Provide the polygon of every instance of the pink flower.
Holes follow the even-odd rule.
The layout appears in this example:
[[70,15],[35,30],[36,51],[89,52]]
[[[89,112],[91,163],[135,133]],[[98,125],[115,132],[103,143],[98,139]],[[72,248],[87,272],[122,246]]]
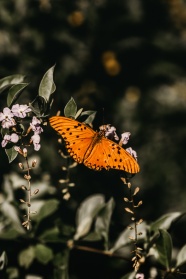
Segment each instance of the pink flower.
[[14,143],[18,142],[19,138],[17,134],[13,133],[10,135],[6,134],[3,139],[2,144],[1,142],[2,147],[5,147],[9,142],[13,142]]
[[2,127],[5,128],[10,128],[10,127],[15,125],[16,124],[14,119],[13,118],[14,115],[13,114],[9,108],[7,107],[6,106],[3,110],[3,112],[4,113],[0,112],[0,121],[2,121]]
[[129,138],[131,134],[130,132],[125,132],[121,134],[120,144],[122,145],[122,144],[126,145],[128,143],[129,139]]
[[126,149],[127,152],[133,156],[136,160],[137,162],[137,152],[130,147]]
[[31,111],[31,107],[30,109],[29,106],[25,105],[22,105],[16,104],[12,106],[12,109],[11,109],[14,116],[22,118],[25,118],[27,113]]
[[41,121],[36,118],[36,116],[33,116],[32,120],[32,124],[31,122],[30,125],[31,128],[34,132],[34,134],[41,134],[39,133],[43,132],[43,130],[41,126],[40,127]]
[[41,146],[40,143],[40,136],[38,134],[34,134],[31,138],[31,139],[33,142],[34,146],[34,150],[37,151],[39,150]]
[[114,139],[117,141],[119,140],[119,138],[116,133],[116,129],[113,125],[112,127],[111,124],[106,124],[108,125],[103,125],[99,127],[100,131],[104,131],[104,133],[105,137],[111,139],[111,140]]

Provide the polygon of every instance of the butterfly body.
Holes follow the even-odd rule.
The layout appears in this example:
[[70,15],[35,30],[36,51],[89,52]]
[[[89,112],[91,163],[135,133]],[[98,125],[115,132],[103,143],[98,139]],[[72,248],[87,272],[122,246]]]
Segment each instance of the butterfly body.
[[82,163],[89,168],[96,170],[100,170],[104,169],[108,170],[112,168],[112,169],[116,169],[123,170],[130,173],[135,173],[139,172],[139,166],[135,159],[124,149],[116,143],[106,138],[103,129],[99,132],[95,131],[88,126],[75,120],[68,118],[60,116],[54,116],[49,119],[51,126],[61,135],[65,142],[67,150],[71,157],[78,163]]

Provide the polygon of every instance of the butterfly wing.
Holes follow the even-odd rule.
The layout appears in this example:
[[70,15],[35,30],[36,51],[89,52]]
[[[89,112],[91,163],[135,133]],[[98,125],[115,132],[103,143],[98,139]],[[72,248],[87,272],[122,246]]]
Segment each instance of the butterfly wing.
[[49,119],[50,124],[54,130],[56,130],[62,137],[65,141],[67,150],[74,160],[79,163],[83,163],[85,156],[87,152],[91,147],[91,145],[94,135],[95,137],[96,132],[84,124],[72,119],[60,116],[54,116]]
[[84,164],[88,167],[97,170],[102,170],[100,169],[104,168],[107,170],[111,169],[110,168],[114,169],[123,170],[129,173],[135,173],[139,172],[140,169],[138,164],[136,160],[124,149],[116,143],[104,137],[102,137],[100,141],[97,142],[92,149],[92,150],[88,157],[85,159]]
[[117,144],[101,135],[90,128],[86,125],[75,120],[69,118],[58,116],[54,116],[49,119],[51,125],[62,137],[66,143],[67,150],[72,158],[79,163],[84,163],[84,165],[92,169],[96,170],[100,170],[104,168],[107,170],[111,169],[116,169],[123,170],[130,173],[135,173],[139,172],[139,166],[135,159],[130,155],[127,151]]

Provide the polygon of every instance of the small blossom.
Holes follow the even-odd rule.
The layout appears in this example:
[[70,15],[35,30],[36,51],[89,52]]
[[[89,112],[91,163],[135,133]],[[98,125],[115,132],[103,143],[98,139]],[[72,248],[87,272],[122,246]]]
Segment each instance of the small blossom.
[[133,156],[136,160],[137,162],[137,152],[130,147],[126,149],[127,152]]
[[26,148],[23,148],[23,155],[26,159],[27,155],[28,152]]
[[31,138],[31,139],[33,142],[34,146],[34,150],[37,151],[39,150],[41,146],[40,143],[40,136],[38,134],[34,134]]
[[129,138],[131,134],[130,132],[125,132],[121,134],[121,138],[119,144],[121,144],[122,146],[122,144],[126,145],[128,143],[129,139]]
[[10,128],[10,127],[15,125],[16,124],[14,119],[13,118],[14,115],[13,114],[9,108],[7,107],[3,109],[3,114],[1,111],[0,114],[0,121],[2,121],[2,127],[5,128]]
[[25,118],[27,113],[31,111],[31,107],[30,109],[29,106],[25,105],[22,105],[16,104],[12,106],[12,112],[14,116],[22,118]]
[[16,143],[18,142],[19,138],[17,134],[16,133],[12,133],[11,136],[11,142]]
[[113,125],[112,127],[111,124],[106,124],[108,125],[103,125],[99,127],[100,130],[105,132],[105,137],[106,137],[110,139],[115,139],[117,142],[119,139],[119,138],[117,134],[116,133],[116,129]]
[[39,133],[43,132],[43,130],[41,126],[40,127],[41,121],[36,118],[36,116],[33,116],[32,120],[32,124],[31,122],[30,125],[31,128],[34,132],[34,134],[41,134]]
[[18,135],[14,133],[10,135],[6,134],[3,139],[2,144],[1,142],[2,147],[4,147],[10,142],[16,143],[19,139]]

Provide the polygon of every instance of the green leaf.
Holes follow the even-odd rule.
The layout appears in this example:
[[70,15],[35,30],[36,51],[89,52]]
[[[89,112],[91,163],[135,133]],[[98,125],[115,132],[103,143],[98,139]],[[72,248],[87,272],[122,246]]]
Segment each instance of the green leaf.
[[5,251],[4,250],[0,256],[0,270],[3,270],[7,264],[8,260],[7,262],[7,256]]
[[77,111],[77,106],[74,99],[71,97],[71,98],[66,105],[64,109],[64,115],[67,117],[71,117],[75,118]]
[[[25,234],[25,230],[24,230],[18,217],[19,214],[18,213],[16,208],[11,204],[7,201],[4,201],[1,205],[1,214],[7,218],[7,222],[9,220],[11,223],[11,228],[15,230],[17,233],[21,234]],[[1,233],[0,235],[1,237]]]
[[75,119],[77,119],[81,114],[83,110],[83,108],[82,108],[78,110],[75,116]]
[[33,112],[39,117],[41,117],[41,116],[45,115],[48,110],[50,106],[49,105],[43,97],[38,95],[30,104],[29,102],[29,105]]
[[18,153],[14,148],[15,147],[12,147],[8,149],[5,149],[6,155],[7,153],[9,163],[10,163],[17,157]]
[[177,256],[176,264],[176,268],[180,267],[181,265],[186,264],[186,246],[185,244],[179,252]]
[[[85,123],[91,125],[93,121],[95,118],[97,112],[94,111],[92,112],[91,113],[84,122]],[[83,114],[82,113],[82,115],[83,115]]]
[[17,100],[24,89],[28,84],[29,83],[19,83],[21,84],[16,84],[11,87],[8,92],[7,101],[7,105],[10,106],[14,103],[17,101],[15,100]]
[[104,198],[102,195],[93,195],[82,202],[77,212],[76,221],[77,225],[76,232],[74,238],[76,240],[86,235],[89,231],[91,227],[93,220],[98,213],[103,207],[105,205]]
[[111,217],[113,212],[114,204],[115,206],[114,200],[112,197],[100,211],[97,216],[95,224],[95,231],[98,235],[102,236],[105,242],[105,249],[108,249],[108,237],[110,225]]
[[53,227],[55,228],[47,229],[39,236],[39,239],[46,241],[54,242],[58,241],[58,243],[60,239],[59,238],[59,229],[57,227]]
[[33,261],[35,257],[35,250],[34,246],[30,246],[26,249],[22,250],[18,256],[18,259],[19,265],[27,269],[28,268],[29,268]]
[[169,213],[162,216],[157,220],[151,224],[149,228],[151,232],[152,231],[156,231],[160,229],[168,230],[170,227],[173,221],[177,220],[179,218],[184,214],[180,212],[175,212],[173,213]]
[[[126,228],[119,236],[113,245],[113,246],[110,250],[110,252],[114,253],[116,251],[127,245],[132,243],[130,238],[128,237],[135,237],[134,233],[135,234],[134,230],[135,229],[131,230],[128,228]],[[140,235],[138,235],[138,240],[146,238],[146,228],[147,226],[145,222],[142,223],[137,226],[137,228],[138,232],[142,232],[142,234]],[[134,223],[132,223],[128,226],[130,227],[134,227]]]
[[39,223],[42,220],[52,214],[57,210],[59,203],[59,201],[55,199],[49,199],[51,200],[46,200],[44,204],[40,209],[38,213],[35,215],[34,220],[35,221]]
[[49,69],[44,75],[40,83],[39,88],[39,96],[43,97],[47,103],[49,102],[51,95],[56,89],[56,87],[53,80],[53,74],[55,66],[55,65]]
[[53,262],[54,268],[54,278],[57,279],[69,279],[68,271],[69,259],[70,250],[68,249],[63,249],[62,252],[58,253],[54,256]]
[[8,267],[6,270],[6,274],[9,276],[6,278],[11,279],[15,279],[20,278],[19,273],[19,269],[15,267]]
[[53,253],[52,249],[51,249],[45,245],[41,244],[37,244],[35,247],[35,255],[38,261],[43,264],[47,264],[50,260],[52,260],[54,256]]
[[171,265],[172,251],[172,240],[170,235],[166,230],[160,229],[159,232],[159,236],[153,248],[151,248],[151,252],[150,254],[155,256],[159,263],[167,269],[165,270],[169,270]]
[[2,92],[8,87],[13,86],[11,85],[22,83],[25,77],[25,76],[17,74],[18,75],[13,75],[5,77],[1,79],[0,80],[0,93]]

